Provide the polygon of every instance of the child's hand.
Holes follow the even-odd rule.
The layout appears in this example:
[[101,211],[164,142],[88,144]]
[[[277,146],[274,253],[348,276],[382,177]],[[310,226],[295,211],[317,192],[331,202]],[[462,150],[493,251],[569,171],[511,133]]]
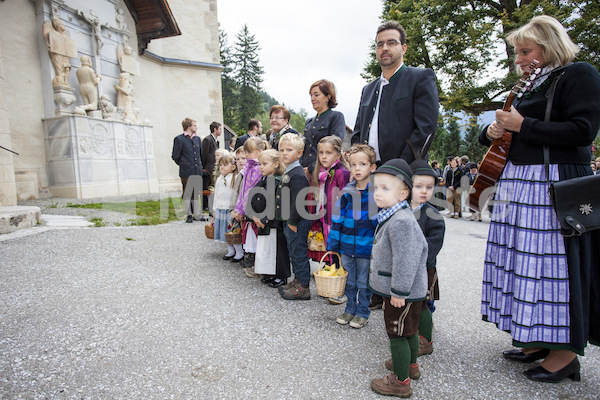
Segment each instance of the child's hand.
[[265,226],[260,220],[258,217],[254,216],[253,219],[253,220],[257,227],[263,229]]
[[395,296],[391,296],[390,302],[392,306],[397,307],[395,308],[400,308],[405,306],[405,299],[396,297]]
[[238,221],[242,222],[242,217],[238,212],[234,211],[232,211],[232,217]]
[[297,233],[297,226],[289,225],[288,224],[288,228],[294,232],[295,233]]

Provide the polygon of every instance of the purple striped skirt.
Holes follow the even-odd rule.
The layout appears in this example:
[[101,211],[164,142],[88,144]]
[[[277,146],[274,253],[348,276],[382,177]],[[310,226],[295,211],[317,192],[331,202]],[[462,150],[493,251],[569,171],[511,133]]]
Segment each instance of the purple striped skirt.
[[[499,329],[510,332],[514,340],[524,343],[538,342],[568,344],[570,340],[569,285],[567,261],[563,236],[561,235],[559,222],[550,203],[544,165],[514,165],[508,162],[498,183],[486,252],[484,266],[481,311],[484,319],[497,325]],[[550,165],[550,181],[558,181],[558,165]]]

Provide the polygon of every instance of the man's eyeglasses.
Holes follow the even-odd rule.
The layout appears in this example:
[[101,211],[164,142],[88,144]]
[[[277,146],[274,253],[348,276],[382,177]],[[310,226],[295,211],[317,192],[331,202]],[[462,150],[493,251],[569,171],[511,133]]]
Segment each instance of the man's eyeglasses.
[[286,118],[282,117],[270,117],[270,120],[283,120]]
[[376,46],[377,49],[380,49],[384,47],[384,45],[387,45],[389,47],[393,47],[401,43],[397,40],[393,39],[389,40],[384,42],[384,41],[377,42],[375,46]]

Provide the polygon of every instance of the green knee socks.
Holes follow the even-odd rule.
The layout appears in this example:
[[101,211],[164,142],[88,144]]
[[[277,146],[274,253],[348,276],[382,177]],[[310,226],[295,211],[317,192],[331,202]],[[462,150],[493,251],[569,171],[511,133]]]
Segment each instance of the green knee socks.
[[414,335],[406,338],[409,345],[410,351],[410,364],[418,363],[417,362],[417,360],[419,348],[419,336],[420,335],[416,334]]
[[420,335],[427,339],[427,341],[432,342],[432,331],[433,325],[431,312],[429,308],[425,308],[420,314],[419,331],[419,335]]
[[[408,341],[406,337],[401,337],[399,338],[395,338],[390,340],[390,345],[392,357],[394,372],[399,380],[403,381],[408,378],[409,374],[409,367],[411,359],[411,349]],[[418,350],[418,337],[417,339],[417,352]]]

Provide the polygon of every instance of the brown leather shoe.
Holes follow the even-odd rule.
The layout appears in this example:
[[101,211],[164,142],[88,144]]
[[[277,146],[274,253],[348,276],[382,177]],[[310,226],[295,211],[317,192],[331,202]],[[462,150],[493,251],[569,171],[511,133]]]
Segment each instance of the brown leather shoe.
[[[420,370],[417,362],[413,364],[410,364],[409,369],[409,378],[413,380],[418,380],[421,376]],[[393,362],[391,357],[384,362],[385,367],[389,370],[393,372]]]
[[430,342],[425,338],[423,336],[419,336],[419,347],[418,356],[427,355],[432,354],[433,350],[433,347],[432,342]]
[[371,381],[371,386],[372,390],[379,394],[384,395],[389,395],[398,397],[403,398],[407,398],[411,396],[413,392],[410,383],[410,378],[407,378],[404,382],[399,381],[394,373],[390,373],[390,374],[382,378],[376,378]]

